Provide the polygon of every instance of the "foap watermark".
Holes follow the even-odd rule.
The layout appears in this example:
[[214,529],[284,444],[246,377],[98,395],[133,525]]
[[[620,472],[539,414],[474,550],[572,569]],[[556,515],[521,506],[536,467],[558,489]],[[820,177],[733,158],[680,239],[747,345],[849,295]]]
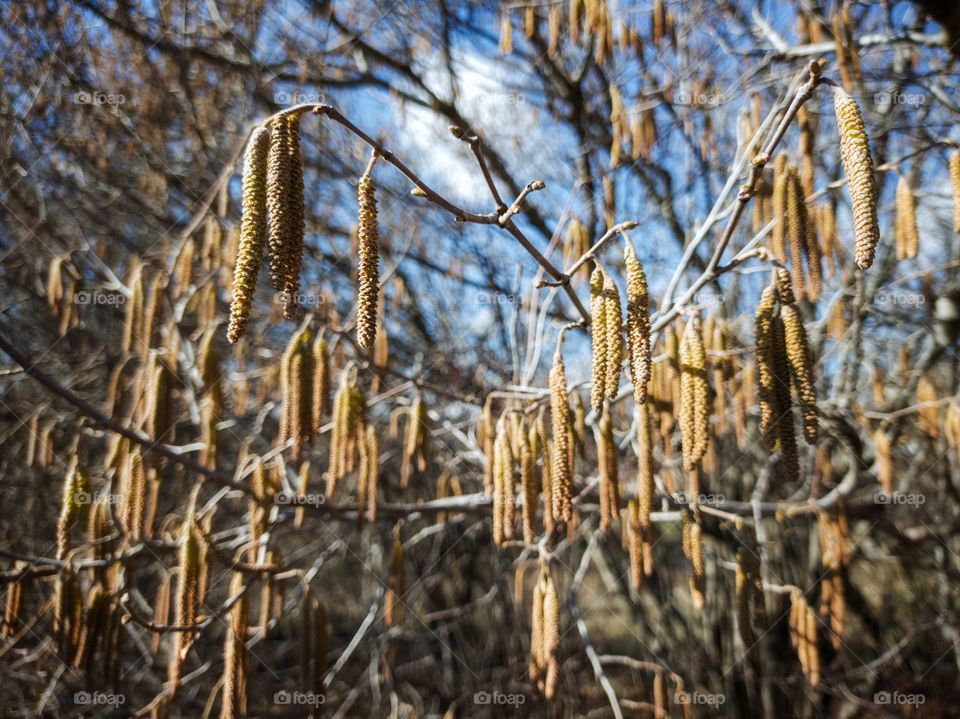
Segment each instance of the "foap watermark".
[[906,105],[915,106],[924,105],[926,101],[925,95],[921,93],[904,93],[899,91],[891,92],[882,91],[874,93],[874,102],[879,105]]
[[715,107],[726,103],[726,99],[724,94],[719,92],[701,91],[681,91],[674,92],[673,98],[674,104],[696,107],[704,107],[708,108]]
[[700,293],[696,293],[693,297],[693,304],[701,307],[702,308],[716,308],[721,307],[724,303],[724,299],[722,295],[714,292],[704,292]]
[[677,502],[687,504],[696,504],[717,505],[725,503],[726,500],[725,495],[717,493],[704,493],[693,495],[689,495],[685,492],[681,491],[673,495]]
[[80,290],[75,293],[74,300],[78,305],[113,306],[119,306],[125,304],[127,298],[122,293],[116,292],[106,292],[96,289],[90,290]]
[[482,304],[500,305],[505,304],[522,304],[523,298],[521,294],[494,291],[496,292],[480,292],[477,297],[478,301]]
[[307,92],[299,90],[294,90],[290,91],[279,91],[274,94],[274,102],[279,105],[321,104],[326,102],[326,97],[324,93],[311,92]]
[[717,707],[722,706],[725,702],[725,695],[721,694],[713,694],[694,691],[692,692],[676,692],[674,696],[674,703],[681,705],[690,705],[713,706]]
[[520,105],[526,103],[526,98],[521,93],[480,93],[475,99],[481,104],[497,104]]
[[93,493],[85,491],[79,491],[74,494],[73,499],[75,505],[90,505],[95,503],[104,502],[113,505],[119,505],[122,501],[122,495],[103,492],[97,492]]
[[505,693],[497,691],[491,692],[483,691],[479,691],[474,694],[474,703],[480,705],[513,706],[518,707],[524,704],[526,700],[525,694],[519,693]]
[[881,705],[912,706],[917,708],[925,703],[925,694],[904,693],[897,691],[892,692],[882,691],[874,694],[874,703]]
[[925,495],[917,493],[903,493],[895,491],[890,493],[882,492],[878,492],[874,497],[875,504],[916,506],[922,506],[925,502]]
[[325,496],[321,494],[307,494],[303,495],[290,493],[281,490],[274,495],[274,502],[276,505],[289,506],[311,506],[316,507],[325,504]]
[[274,693],[274,703],[278,705],[291,706],[318,706],[325,703],[325,695],[317,693],[311,692],[281,690]]
[[299,292],[295,293],[281,292],[276,294],[278,302],[285,305],[290,304],[302,307],[318,307],[324,305],[328,300],[322,295]]
[[879,306],[886,305],[908,307],[918,307],[924,305],[926,301],[925,297],[922,293],[893,291],[889,290],[879,290],[874,297],[875,303]]
[[126,698],[124,694],[111,693],[98,691],[91,692],[85,691],[79,691],[74,693],[74,704],[80,706],[108,706],[116,708],[125,704]]
[[74,94],[73,98],[74,104],[99,106],[104,105],[118,106],[123,104],[127,100],[123,94],[113,93],[108,93],[98,90],[80,90]]

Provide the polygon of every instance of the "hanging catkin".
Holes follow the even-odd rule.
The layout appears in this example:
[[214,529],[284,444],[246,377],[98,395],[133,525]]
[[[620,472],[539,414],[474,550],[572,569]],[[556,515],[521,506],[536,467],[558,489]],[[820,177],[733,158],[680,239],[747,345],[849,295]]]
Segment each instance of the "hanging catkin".
[[268,232],[267,239],[269,252],[271,284],[275,292],[284,292],[289,283],[291,273],[289,245],[294,232],[292,207],[293,201],[289,180],[291,175],[292,159],[290,151],[290,125],[282,115],[270,121],[270,142],[267,163],[266,198],[268,213]]
[[404,547],[399,535],[394,541],[391,557],[390,572],[386,595],[384,601],[384,623],[386,627],[401,625],[405,619],[405,604],[403,599],[406,592],[406,576]]
[[639,528],[642,534],[643,554],[643,573],[647,576],[651,575],[653,570],[653,525],[650,516],[653,507],[654,495],[653,453],[650,423],[650,408],[648,404],[638,406],[637,431],[638,478],[637,508]]
[[896,190],[896,217],[895,224],[896,256],[898,260],[916,258],[918,250],[918,235],[915,196],[906,176],[900,175]]
[[709,439],[709,390],[706,372],[706,357],[701,324],[698,316],[694,315],[688,321],[681,342],[679,353],[681,375],[680,408],[681,440],[684,468],[688,471],[692,471],[705,454]]
[[313,393],[312,406],[312,431],[315,435],[320,431],[324,418],[330,414],[330,398],[331,380],[330,359],[328,345],[324,334],[321,330],[314,341],[312,349],[313,361],[313,368],[312,389]]
[[124,353],[132,352],[138,346],[142,332],[143,311],[144,299],[144,279],[141,265],[137,264],[132,271],[129,283],[131,293],[126,303],[124,330],[122,341],[122,349]]
[[86,521],[89,511],[92,491],[90,483],[85,474],[79,470],[75,469],[66,474],[63,486],[61,511],[58,522],[57,537],[57,559],[61,560],[65,558],[70,549],[70,529],[76,523]]
[[791,607],[789,619],[791,642],[796,649],[803,673],[807,678],[811,686],[815,687],[819,684],[820,676],[820,665],[816,625],[817,621],[816,615],[813,609],[808,603],[800,590],[796,588],[791,595]]
[[779,447],[781,454],[780,470],[783,481],[790,483],[797,481],[799,477],[799,458],[795,431],[793,407],[790,389],[790,364],[786,341],[786,334],[782,318],[778,314],[773,317],[772,331],[773,385],[776,399],[775,403],[776,409],[774,425],[779,439]]
[[242,572],[233,571],[230,585],[230,598],[239,596],[230,609],[224,645],[223,696],[220,719],[232,719],[246,715],[247,663],[246,649],[247,627],[247,598],[245,590],[246,581]]
[[567,386],[562,351],[562,341],[563,337],[561,333],[554,357],[549,379],[551,415],[553,438],[551,500],[552,498],[552,515],[555,520],[569,522],[572,516],[572,487],[573,483],[571,453],[571,430]]
[[544,681],[544,696],[549,701],[555,697],[559,676],[559,653],[561,633],[560,620],[560,603],[558,589],[550,571],[545,564],[544,571],[546,578],[544,589],[543,618],[543,655],[546,666],[546,671]]
[[604,363],[606,377],[605,382],[605,397],[612,400],[617,396],[624,352],[623,338],[622,309],[618,289],[611,277],[605,275],[603,289],[604,325],[607,336],[605,344],[606,356]]
[[[196,611],[199,601],[199,581],[201,572],[200,559],[200,545],[194,516],[192,511],[183,526],[179,556],[178,579],[174,622],[179,627],[193,626],[196,622]],[[193,631],[181,631],[174,634],[174,650],[171,656],[168,674],[168,680],[172,696],[178,686],[183,664],[193,639]]]
[[799,401],[803,423],[804,437],[808,444],[815,444],[818,433],[818,420],[816,402],[816,392],[813,379],[812,362],[806,332],[796,306],[791,304],[784,304],[779,308],[784,327],[786,348],[790,371],[791,380]]
[[542,570],[534,589],[531,614],[531,658],[529,668],[529,678],[542,692],[547,663],[544,653],[544,606],[546,594],[546,580]]
[[649,298],[646,277],[642,266],[637,259],[632,245],[627,241],[624,254],[627,289],[626,333],[628,338],[630,375],[634,390],[634,398],[637,405],[646,403],[651,369],[650,325],[649,312]]
[[247,322],[260,271],[267,231],[267,156],[270,146],[270,131],[264,127],[258,127],[250,137],[243,169],[243,214],[240,221],[240,248],[233,274],[233,299],[230,305],[230,323],[227,329],[227,339],[234,344],[247,330]]
[[357,309],[357,341],[361,348],[368,349],[373,347],[376,335],[379,292],[379,242],[375,188],[369,173],[360,178],[358,187],[359,213],[358,231],[359,267]]
[[879,237],[877,214],[877,191],[873,162],[869,147],[869,141],[859,107],[853,99],[841,88],[834,87],[835,111],[840,140],[841,156],[852,204],[857,266],[864,271],[872,265]]
[[790,259],[794,292],[799,299],[804,299],[806,279],[804,269],[804,258],[806,254],[806,248],[809,222],[801,184],[797,168],[791,164],[787,170],[787,196],[786,201],[787,223],[790,251]]
[[493,539],[495,544],[500,545],[513,537],[515,502],[513,453],[506,414],[501,416],[498,421],[494,449],[494,461],[493,474],[494,484],[493,507]]
[[607,317],[604,300],[604,285],[605,277],[602,269],[598,265],[593,271],[590,278],[591,298],[590,306],[591,318],[592,364],[591,409],[598,414],[601,409],[606,390],[608,372],[606,365],[608,354],[607,344],[608,340],[608,332],[606,326]]
[[530,544],[534,542],[536,534],[535,529],[536,507],[537,500],[536,449],[535,443],[538,438],[535,430],[532,426],[529,432],[521,431],[518,436],[519,445],[520,479],[522,494],[522,521],[524,542]]
[[600,480],[598,487],[600,498],[600,531],[607,531],[613,518],[617,517],[619,513],[619,484],[616,451],[616,446],[614,440],[610,403],[605,401],[599,424],[597,437],[598,447],[598,460]]
[[289,156],[289,173],[287,181],[288,205],[290,214],[286,242],[283,248],[284,256],[283,263],[286,268],[282,298],[285,318],[293,320],[296,316],[299,299],[304,247],[304,233],[305,209],[303,168],[300,145],[300,125],[301,115],[297,113],[288,113],[279,120],[286,123],[287,131],[287,144]]
[[960,233],[960,150],[956,150],[949,156],[949,175],[952,189],[954,208],[954,216],[953,225],[955,233]]
[[787,261],[786,252],[788,230],[787,225],[787,199],[789,179],[787,168],[787,155],[780,153],[774,161],[774,174],[771,204],[775,223],[772,229],[770,248],[777,260],[784,263]]
[[762,439],[768,448],[774,449],[777,439],[775,423],[777,415],[776,395],[773,360],[773,320],[776,309],[776,296],[773,288],[768,286],[762,291],[755,316],[755,336],[758,383],[758,399],[760,411],[760,426]]
[[705,582],[706,578],[704,553],[702,535],[702,529],[700,525],[699,512],[695,513],[689,510],[684,510],[682,517],[682,543],[685,555],[690,560],[693,574],[690,580],[691,593],[694,604],[699,610],[705,606]]

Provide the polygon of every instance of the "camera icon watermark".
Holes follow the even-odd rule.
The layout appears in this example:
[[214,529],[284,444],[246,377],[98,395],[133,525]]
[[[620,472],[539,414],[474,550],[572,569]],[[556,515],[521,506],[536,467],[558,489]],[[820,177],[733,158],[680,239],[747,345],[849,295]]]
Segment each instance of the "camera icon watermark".
[[875,693],[873,701],[878,705],[903,706],[912,706],[916,708],[924,704],[926,699],[924,694],[904,693],[897,691],[892,692],[884,691]]
[[718,493],[702,493],[694,495],[690,495],[685,492],[681,491],[673,495],[677,502],[685,504],[694,504],[717,505],[725,503],[726,499],[725,495]]
[[890,493],[882,492],[875,493],[874,500],[875,504],[889,505],[922,506],[925,502],[925,495],[917,493],[903,493],[896,491]]
[[692,692],[676,692],[674,695],[674,703],[681,705],[694,705],[720,707],[725,703],[725,694],[713,694],[694,691]]
[[74,298],[74,302],[79,305],[114,306],[119,306],[125,304],[127,298],[121,293],[104,292],[95,288],[94,290],[80,290],[75,293]]
[[123,104],[127,100],[123,94],[106,93],[98,90],[80,90],[74,94],[73,99],[74,104],[99,106],[104,105],[118,106]]
[[478,705],[505,706],[513,706],[517,707],[523,705],[526,700],[526,696],[521,693],[504,693],[497,691],[491,692],[483,691],[479,691],[474,694],[474,703]]
[[680,90],[673,93],[673,104],[696,107],[712,108],[722,105],[726,103],[726,98],[724,94],[719,92],[699,91],[688,91]]
[[325,695],[313,692],[293,691],[280,690],[275,693],[273,698],[274,704],[288,706],[318,706],[325,703]]
[[317,507],[323,505],[326,499],[324,494],[308,494],[302,495],[290,493],[281,490],[274,495],[274,504],[281,506],[310,506]]
[[84,691],[79,691],[74,694],[73,700],[75,705],[80,706],[108,706],[116,708],[125,704],[126,698],[124,694],[119,694],[96,691],[92,692]]

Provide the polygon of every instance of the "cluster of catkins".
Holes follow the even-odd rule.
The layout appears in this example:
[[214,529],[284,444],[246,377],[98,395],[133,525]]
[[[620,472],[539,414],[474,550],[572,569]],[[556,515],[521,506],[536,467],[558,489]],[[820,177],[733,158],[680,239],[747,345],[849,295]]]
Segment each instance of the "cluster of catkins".
[[799,461],[795,430],[793,394],[795,394],[801,412],[804,437],[808,444],[815,444],[818,434],[818,418],[811,356],[806,332],[795,301],[788,271],[778,268],[770,285],[763,290],[755,316],[756,350],[759,401],[761,418],[761,433],[764,443],[772,450],[780,450],[780,473],[786,482],[796,481],[799,476]]
[[[245,333],[261,266],[265,252],[269,255],[271,285],[282,298],[284,317],[295,319],[299,300],[304,247],[304,228],[305,212],[303,167],[300,149],[300,112],[287,112],[275,116],[265,125],[254,129],[246,151],[242,185],[242,215],[233,281],[232,301],[227,336],[231,343],[237,342]],[[375,189],[368,171],[361,177],[358,190],[359,208],[358,236],[359,256],[359,286],[357,302],[357,342],[363,349],[371,349],[375,344],[379,294],[379,246]]]

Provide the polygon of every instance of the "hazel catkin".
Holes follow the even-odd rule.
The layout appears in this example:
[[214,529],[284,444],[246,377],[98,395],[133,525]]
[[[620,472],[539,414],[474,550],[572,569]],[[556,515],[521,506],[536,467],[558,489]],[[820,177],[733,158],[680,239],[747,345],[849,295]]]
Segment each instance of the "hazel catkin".
[[358,239],[359,257],[357,312],[357,341],[361,348],[368,349],[372,348],[376,338],[378,304],[380,287],[379,272],[379,241],[375,189],[370,175],[366,174],[360,180],[358,187],[359,208]]
[[227,334],[229,342],[234,343],[245,333],[253,297],[263,257],[267,230],[267,200],[266,189],[267,159],[270,143],[270,130],[261,126],[253,131],[246,152],[242,186],[242,212],[239,250],[234,272],[231,309]]
[[566,522],[572,518],[572,495],[571,428],[567,386],[562,351],[562,336],[560,337],[554,357],[549,379],[551,415],[553,438],[551,499],[553,519]]
[[879,239],[879,232],[877,216],[877,191],[873,162],[869,147],[869,141],[860,110],[855,101],[842,88],[834,87],[836,119],[840,138],[841,157],[852,203],[857,267],[864,271],[872,265]]
[[628,342],[630,376],[634,391],[634,398],[637,405],[646,403],[651,370],[651,361],[649,299],[647,281],[643,268],[636,256],[632,246],[628,241],[624,253],[627,289],[627,302],[626,331]]
[[706,452],[709,439],[709,390],[706,372],[706,357],[700,320],[695,314],[687,323],[680,345],[680,356],[681,384],[680,407],[681,440],[684,468],[688,471],[693,470]]

